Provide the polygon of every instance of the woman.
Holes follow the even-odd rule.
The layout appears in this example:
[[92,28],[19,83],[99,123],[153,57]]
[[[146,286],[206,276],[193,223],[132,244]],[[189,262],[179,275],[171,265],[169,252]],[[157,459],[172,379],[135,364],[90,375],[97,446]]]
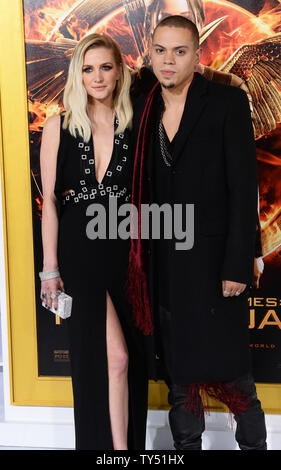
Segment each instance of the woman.
[[141,449],[145,448],[145,431],[147,400],[147,382],[141,335],[132,324],[131,313],[126,300],[126,281],[130,240],[104,238],[93,239],[93,230],[89,230],[91,203],[98,203],[108,214],[109,205],[114,199],[118,205],[130,201],[133,156],[130,152],[130,129],[132,118],[132,107],[129,96],[131,78],[119,49],[112,39],[104,35],[92,34],[82,39],[75,48],[71,61],[64,96],[64,113],[48,118],[43,129],[40,160],[44,201],[42,215],[42,236],[44,260],[41,276],[41,296],[49,308],[52,304],[57,308],[57,292],[59,288],[72,297],[72,314],[68,320],[69,331],[76,439],[76,449],[112,449],[116,450]]

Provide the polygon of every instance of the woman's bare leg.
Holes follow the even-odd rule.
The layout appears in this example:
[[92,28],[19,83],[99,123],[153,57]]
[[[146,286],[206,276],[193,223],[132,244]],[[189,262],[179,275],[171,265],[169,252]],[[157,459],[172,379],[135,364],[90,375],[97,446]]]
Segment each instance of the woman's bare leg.
[[120,323],[118,317],[111,299],[107,291],[106,299],[107,307],[107,331],[106,335],[107,343],[108,372],[109,382],[109,407],[112,437],[114,450],[127,450],[128,408],[128,353],[126,344]]

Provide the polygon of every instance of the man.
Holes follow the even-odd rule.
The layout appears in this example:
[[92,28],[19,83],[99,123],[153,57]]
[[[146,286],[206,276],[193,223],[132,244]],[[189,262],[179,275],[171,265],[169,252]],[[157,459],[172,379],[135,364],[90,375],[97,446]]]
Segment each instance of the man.
[[[146,5],[144,23],[144,37],[145,53],[142,59],[143,64],[147,66],[150,62],[149,51],[154,30],[157,24],[165,18],[169,16],[174,16],[178,15],[183,16],[193,22],[197,27],[201,42],[205,40],[209,34],[214,34],[214,31],[224,18],[218,18],[216,22],[209,25],[205,25],[205,15],[204,0],[149,0],[144,4]],[[253,108],[252,97],[244,80],[233,73],[219,71],[200,63],[195,68],[199,73],[209,80],[227,84],[233,86],[239,87],[247,92],[248,97],[251,109]],[[256,247],[254,261],[254,286],[259,289],[259,284],[264,268],[264,263],[262,258],[261,231],[259,217],[257,212],[256,241]],[[137,74],[141,79],[137,81],[136,96],[141,90],[150,89],[155,79],[154,75],[149,73],[149,68],[143,66],[142,71]],[[256,126],[255,118],[253,119],[254,129]]]
[[248,311],[247,292],[253,281],[253,261],[254,257],[257,199],[257,179],[255,146],[249,104],[246,93],[238,88],[211,82],[195,72],[200,60],[199,38],[198,31],[194,24],[182,16],[170,16],[159,23],[152,37],[151,60],[154,73],[159,81],[145,99],[141,98],[135,108],[136,150],[132,197],[132,201],[141,211],[141,204],[148,203],[180,205],[194,204],[194,244],[190,250],[176,250],[176,238],[153,240],[146,246],[140,235],[132,240],[129,271],[129,292],[137,325],[147,334],[153,332],[155,351],[164,363],[171,407],[169,419],[176,449],[201,449],[204,420],[200,390],[224,402],[234,414],[237,423],[236,438],[241,449],[266,450],[266,433],[264,415],[259,402],[251,372],[248,333]]

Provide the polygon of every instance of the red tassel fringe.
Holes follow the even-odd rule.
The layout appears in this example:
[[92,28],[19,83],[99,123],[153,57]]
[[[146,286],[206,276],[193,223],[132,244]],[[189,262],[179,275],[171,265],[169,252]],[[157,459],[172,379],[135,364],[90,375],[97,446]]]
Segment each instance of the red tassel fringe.
[[195,383],[187,386],[187,392],[185,404],[186,409],[196,415],[202,416],[207,406],[207,396],[217,400],[226,405],[233,414],[236,415],[243,413],[247,410],[249,403],[249,397],[242,391],[238,389],[230,382],[215,382],[213,383]]
[[138,258],[131,252],[130,254],[129,269],[129,283],[128,287],[127,292],[128,299],[132,306],[133,314],[135,321],[137,329],[138,328],[146,335],[153,334],[153,327],[148,292],[147,277],[140,266],[138,266],[137,261]]

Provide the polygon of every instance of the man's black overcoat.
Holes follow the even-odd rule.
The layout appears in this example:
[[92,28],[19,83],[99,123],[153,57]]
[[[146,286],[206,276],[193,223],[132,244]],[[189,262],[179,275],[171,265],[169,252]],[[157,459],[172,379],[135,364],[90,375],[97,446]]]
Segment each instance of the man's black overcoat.
[[[255,246],[257,203],[257,175],[256,152],[251,117],[247,95],[242,89],[209,81],[197,73],[189,90],[175,145],[171,170],[171,204],[194,204],[195,227],[193,248],[188,250],[171,250],[170,294],[172,323],[172,380],[176,383],[230,381],[248,372],[250,368],[250,357],[248,333],[249,314],[248,303],[248,289],[238,297],[225,298],[222,294],[222,280],[234,281],[251,285],[253,280],[253,265]],[[153,203],[154,174],[153,165],[155,154],[153,143],[157,131],[154,117],[150,122],[151,130],[149,149],[146,156],[146,183],[149,189],[149,201]],[[149,264],[148,272],[152,310],[154,319],[157,308],[155,292],[156,286],[155,279],[154,242],[151,241],[148,254]],[[134,129],[133,136],[137,134],[141,114],[146,96],[136,100],[134,111]]]

